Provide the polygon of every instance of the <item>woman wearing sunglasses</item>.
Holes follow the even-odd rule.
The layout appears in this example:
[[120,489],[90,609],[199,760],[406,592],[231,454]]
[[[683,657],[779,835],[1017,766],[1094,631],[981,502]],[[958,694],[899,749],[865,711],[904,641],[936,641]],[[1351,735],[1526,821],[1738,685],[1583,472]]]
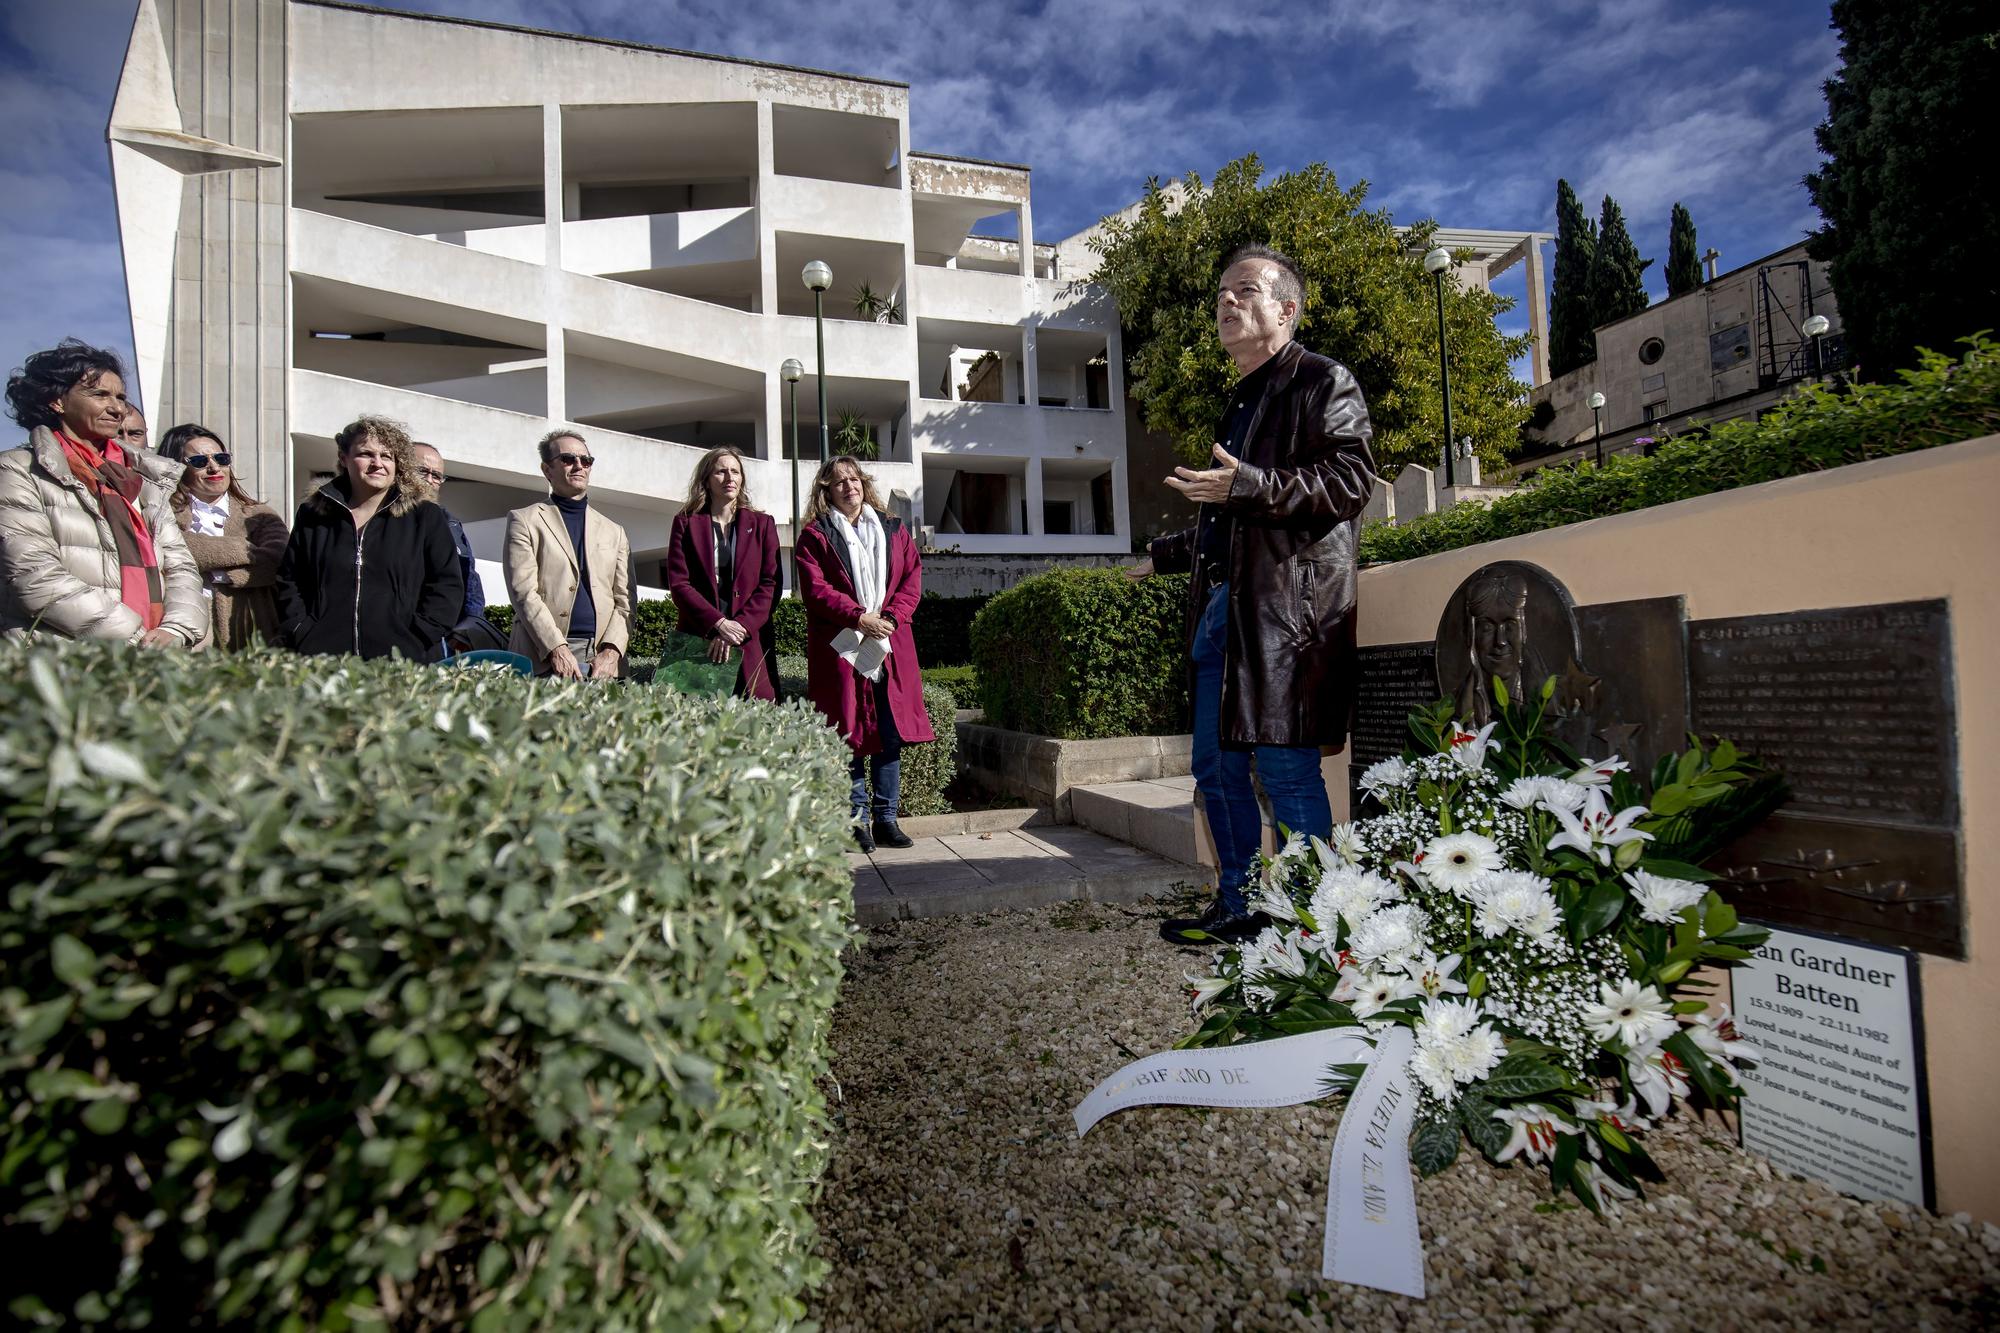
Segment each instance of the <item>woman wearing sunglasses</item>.
[[234,476],[232,455],[214,432],[196,423],[173,426],[160,441],[159,455],[181,464],[183,470],[172,503],[178,523],[198,567],[209,612],[209,628],[202,645],[236,652],[259,643],[279,643],[274,583],[290,532],[278,512],[249,495]]

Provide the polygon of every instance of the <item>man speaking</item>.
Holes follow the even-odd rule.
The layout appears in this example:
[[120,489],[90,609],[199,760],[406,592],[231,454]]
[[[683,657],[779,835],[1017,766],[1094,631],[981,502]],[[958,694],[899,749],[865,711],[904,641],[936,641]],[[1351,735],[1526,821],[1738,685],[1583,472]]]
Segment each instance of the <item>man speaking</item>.
[[1223,417],[1211,469],[1178,468],[1166,482],[1199,505],[1194,527],[1156,539],[1130,576],[1191,571],[1188,619],[1194,774],[1216,847],[1219,870],[1218,898],[1201,917],[1164,922],[1161,934],[1174,943],[1241,941],[1258,933],[1266,919],[1248,908],[1245,889],[1261,839],[1260,811],[1251,775],[1253,762],[1277,821],[1292,832],[1328,837],[1332,814],[1320,768],[1321,749],[1344,746],[1354,703],[1356,560],[1359,516],[1374,486],[1370,419],[1359,387],[1348,369],[1293,342],[1304,296],[1302,276],[1290,258],[1264,246],[1247,246],[1226,259],[1216,300],[1217,334],[1241,375]]

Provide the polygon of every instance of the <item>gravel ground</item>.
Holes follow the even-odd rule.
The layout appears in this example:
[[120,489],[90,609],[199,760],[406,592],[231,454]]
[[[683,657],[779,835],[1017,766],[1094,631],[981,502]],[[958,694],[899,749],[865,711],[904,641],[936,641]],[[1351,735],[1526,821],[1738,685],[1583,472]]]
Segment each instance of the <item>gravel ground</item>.
[[1893,1205],[1862,1203],[1774,1171],[1712,1124],[1677,1119],[1648,1140],[1670,1182],[1608,1222],[1550,1198],[1545,1170],[1491,1168],[1467,1146],[1453,1169],[1416,1187],[1427,1255],[1428,1302],[1324,1282],[1318,1276],[1327,1165],[1337,1115],[1329,1105],[1267,1110],[1131,1109],[1076,1139],[1069,1110],[1099,1080],[1130,1058],[1165,1048],[1188,1027],[1177,976],[1201,959],[1156,939],[1166,903],[1115,907],[1073,903],[1043,910],[893,923],[856,942],[835,1023],[835,1149],[818,1215],[831,1274],[813,1304],[826,1329],[1193,1330],[1327,1327],[1760,1329],[1773,1327],[1980,1328],[2000,1327],[2000,1229]]

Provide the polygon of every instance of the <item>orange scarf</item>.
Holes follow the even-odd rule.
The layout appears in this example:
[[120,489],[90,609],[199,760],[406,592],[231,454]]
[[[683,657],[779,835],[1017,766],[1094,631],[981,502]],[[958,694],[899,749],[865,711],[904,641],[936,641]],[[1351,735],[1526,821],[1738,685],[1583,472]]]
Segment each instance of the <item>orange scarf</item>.
[[53,432],[60,442],[73,475],[95,496],[101,514],[112,531],[120,565],[122,602],[140,616],[146,630],[157,628],[164,618],[164,589],[155,546],[142,513],[137,506],[143,480],[123,448],[114,441],[106,441],[101,450],[58,429]]

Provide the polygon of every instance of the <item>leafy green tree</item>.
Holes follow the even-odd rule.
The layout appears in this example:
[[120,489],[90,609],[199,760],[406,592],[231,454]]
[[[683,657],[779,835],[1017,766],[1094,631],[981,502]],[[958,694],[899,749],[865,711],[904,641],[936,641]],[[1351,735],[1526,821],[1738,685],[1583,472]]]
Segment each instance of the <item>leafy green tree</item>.
[[1598,231],[1598,242],[1590,276],[1590,305],[1593,330],[1648,308],[1649,300],[1644,285],[1643,272],[1653,261],[1641,258],[1627,228],[1621,208],[1608,194],[1603,201]]
[[[1252,154],[1223,167],[1207,186],[1191,172],[1181,207],[1153,179],[1135,218],[1109,219],[1093,246],[1103,259],[1095,278],[1120,304],[1130,390],[1143,406],[1147,427],[1173,435],[1189,458],[1207,459],[1236,371],[1215,336],[1214,306],[1222,259],[1240,244],[1266,243],[1293,257],[1307,280],[1297,337],[1306,347],[1344,363],[1356,376],[1370,406],[1378,468],[1387,476],[1407,462],[1438,463],[1443,434],[1435,286],[1419,262],[1437,227],[1427,220],[1400,234],[1385,210],[1365,210],[1366,182],[1342,190],[1329,166],[1319,163],[1261,184],[1262,166]],[[1481,457],[1497,465],[1518,442],[1518,428],[1527,415],[1526,387],[1512,375],[1511,362],[1527,350],[1528,338],[1503,336],[1493,322],[1512,300],[1446,282],[1454,431],[1471,436]]]
[[1682,203],[1677,202],[1672,208],[1668,257],[1665,275],[1670,298],[1700,287],[1702,278],[1696,230],[1690,213]]
[[1913,361],[1916,347],[1946,348],[1962,335],[1994,326],[2000,300],[1994,257],[2000,250],[2000,160],[1975,130],[2000,79],[2000,12],[1987,0],[1835,0],[1831,21],[1842,37],[1842,68],[1825,86],[1828,115],[1815,134],[1828,163],[1804,181],[1826,224],[1809,241],[1809,254],[1829,265],[1849,347],[1864,378],[1885,380]]
[[1584,211],[1566,179],[1557,180],[1557,224],[1550,326],[1550,373],[1559,376],[1595,360],[1594,324],[1591,318],[1589,291],[1590,274],[1597,247],[1597,229]]

